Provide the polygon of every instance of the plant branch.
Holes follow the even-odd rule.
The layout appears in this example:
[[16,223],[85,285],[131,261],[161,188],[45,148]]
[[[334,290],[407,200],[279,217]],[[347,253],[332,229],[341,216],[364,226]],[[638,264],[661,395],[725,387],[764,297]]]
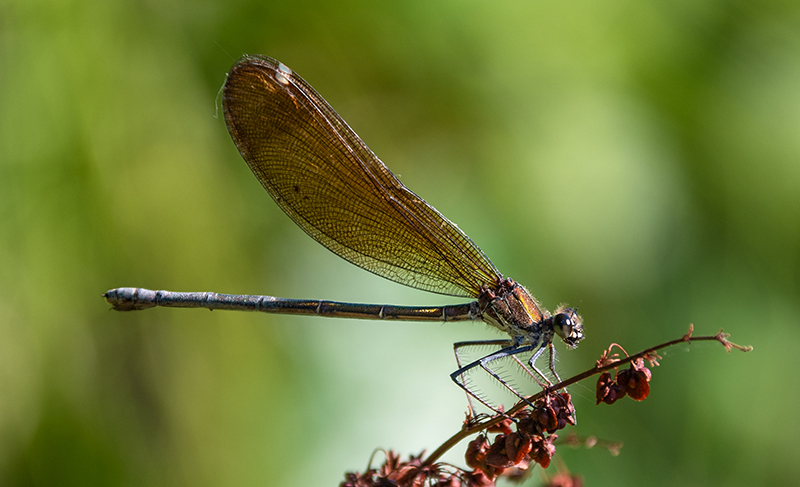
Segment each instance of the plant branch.
[[729,353],[733,348],[746,352],[752,351],[753,346],[742,346],[729,341],[729,335],[720,331],[717,335],[693,337],[693,325],[689,325],[689,332],[681,338],[669,341],[649,348],[636,354],[620,359],[611,354],[611,349],[617,344],[612,344],[599,361],[596,366],[550,387],[519,402],[504,415],[498,415],[488,419],[465,425],[461,430],[446,441],[421,463],[423,467],[432,465],[446,452],[462,440],[472,435],[485,430],[500,423],[534,401],[587,378],[632,362],[638,359],[643,358],[655,364],[660,357],[655,353],[659,350],[682,343],[689,343],[693,341],[719,341]]

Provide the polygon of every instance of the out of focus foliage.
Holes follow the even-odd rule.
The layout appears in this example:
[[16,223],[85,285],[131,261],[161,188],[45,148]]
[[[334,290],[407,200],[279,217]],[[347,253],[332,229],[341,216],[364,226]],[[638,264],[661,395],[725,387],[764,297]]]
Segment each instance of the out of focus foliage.
[[243,52],[276,56],[314,85],[402,180],[466,231],[506,274],[529,287],[550,309],[563,300],[580,306],[588,337],[577,351],[560,354],[564,374],[588,368],[611,341],[633,351],[684,334],[690,321],[701,335],[725,329],[736,342],[756,346],[753,353],[726,355],[719,346],[697,344],[671,351],[654,372],[651,397],[646,402],[594,407],[592,386],[572,388],[580,433],[625,443],[619,458],[598,450],[558,450],[567,466],[593,485],[792,485],[800,483],[798,435],[800,312],[800,3],[787,1],[363,2],[8,0],[0,4],[0,485],[337,485],[346,470],[362,470],[375,447],[410,453],[433,449],[459,428],[466,401],[447,376],[454,368],[452,341],[498,336],[481,325],[380,323],[164,309],[125,314],[110,312],[100,293],[120,285],[404,304],[453,302],[448,298],[405,289],[341,262],[295,228],[257,184],[231,142],[214,102],[228,68]]

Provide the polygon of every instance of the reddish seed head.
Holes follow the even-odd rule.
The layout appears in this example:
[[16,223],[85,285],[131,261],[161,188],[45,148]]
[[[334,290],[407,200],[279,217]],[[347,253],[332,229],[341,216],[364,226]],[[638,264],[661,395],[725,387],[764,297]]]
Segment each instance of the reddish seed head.
[[532,440],[530,436],[524,433],[513,433],[515,434],[510,434],[505,437],[505,447],[506,453],[510,461],[512,461],[513,465],[518,466],[532,449]]
[[434,487],[461,487],[461,480],[455,475],[448,475],[439,479],[434,485]]
[[501,422],[489,427],[486,431],[490,433],[498,433],[509,434],[513,432],[512,425],[513,421],[510,417],[505,417]]
[[510,459],[506,451],[506,435],[498,435],[486,454],[486,464],[494,468],[505,469],[514,466],[514,461]]
[[549,432],[547,433],[552,433],[556,431],[558,427],[558,420],[555,409],[551,407],[546,407],[539,410],[537,416],[536,414],[536,419],[543,430]]
[[552,435],[548,437],[533,437],[533,448],[530,454],[531,458],[543,468],[547,468],[549,466],[551,459],[555,452],[555,447],[552,442],[557,438],[557,435]]
[[567,472],[562,472],[552,477],[546,485],[546,487],[583,487],[583,482],[581,476],[573,475]]
[[484,435],[480,435],[469,443],[465,455],[465,459],[468,466],[474,469],[478,469],[485,464],[486,453],[490,446],[487,439]]
[[488,477],[480,470],[476,470],[466,475],[466,482],[467,486],[472,487],[494,487],[495,483],[493,479]]
[[521,479],[533,461],[546,468],[550,463],[555,451],[554,441],[558,436],[547,432],[562,428],[568,424],[574,424],[574,411],[569,394],[559,393],[537,399],[532,408],[523,408],[513,413],[514,419],[504,417],[491,430],[500,431],[491,442],[485,433],[478,436],[468,444],[465,459],[468,466],[474,470],[470,472],[441,464],[426,465],[422,460],[422,456],[413,456],[403,462],[397,453],[387,452],[384,464],[378,469],[371,469],[361,475],[348,473],[339,487],[494,487],[496,479],[501,475],[511,479]]
[[616,378],[612,379],[608,371],[602,373],[597,383],[596,390],[596,404],[603,402],[607,404],[612,404],[620,398],[624,396],[624,391],[621,396],[618,388]]
[[617,380],[621,387],[624,387],[626,393],[634,400],[639,401],[646,399],[649,393],[649,382],[652,376],[651,372],[644,364],[644,360],[640,358],[631,363],[631,368],[621,371],[618,375]]
[[629,368],[618,372],[612,380],[609,372],[603,372],[599,378],[596,387],[596,398],[597,404],[603,403],[612,404],[626,395],[628,395],[633,399],[639,401],[646,399],[649,394],[649,382],[652,376],[651,372],[644,363],[644,359],[640,358],[632,361]]

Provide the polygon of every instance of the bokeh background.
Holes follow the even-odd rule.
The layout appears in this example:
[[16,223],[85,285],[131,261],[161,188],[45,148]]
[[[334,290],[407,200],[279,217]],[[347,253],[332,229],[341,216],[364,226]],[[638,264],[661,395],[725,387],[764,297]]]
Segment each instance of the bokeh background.
[[[584,476],[588,485],[791,485],[800,483],[798,432],[800,313],[800,3],[788,1],[536,1],[532,2],[96,1],[0,1],[0,485],[337,485],[347,470],[363,470],[374,448],[392,448],[404,454],[431,451],[460,427],[466,400],[450,380],[453,341],[499,337],[481,324],[377,323],[164,308],[128,314],[111,312],[100,294],[115,286],[257,294],[399,304],[445,304],[459,301],[405,288],[352,267],[317,245],[280,212],[240,159],[219,115],[218,94],[228,68],[245,52],[276,57],[308,79],[403,181],[466,231],[507,275],[525,284],[550,309],[562,301],[580,305],[588,337],[578,350],[560,353],[562,375],[587,369],[611,341],[632,352],[683,335],[691,322],[702,335],[724,329],[755,352],[728,354],[716,344],[699,343],[667,350],[647,401],[594,406],[592,381],[573,387],[581,434],[625,443],[621,455],[562,447],[550,473],[561,467]],[[446,458],[463,466],[462,447]]]

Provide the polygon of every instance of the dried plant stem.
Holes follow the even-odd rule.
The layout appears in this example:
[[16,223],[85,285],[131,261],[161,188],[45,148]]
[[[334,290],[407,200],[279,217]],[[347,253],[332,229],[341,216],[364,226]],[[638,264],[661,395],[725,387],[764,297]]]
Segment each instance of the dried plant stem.
[[[598,362],[596,366],[561,382],[553,385],[527,398],[527,402],[521,401],[507,412],[508,417],[536,400],[587,378],[632,362],[641,358],[655,362],[658,357],[655,352],[662,349],[681,343],[688,343],[692,341],[718,341],[730,352],[733,347],[746,353],[752,350],[752,346],[742,346],[728,341],[729,334],[720,332],[712,336],[706,336],[692,337],[693,325],[690,325],[688,333],[680,338],[663,343],[622,359],[610,358],[611,346],[605,355],[606,359]],[[489,419],[471,424],[465,424],[461,430],[446,441],[421,463],[423,468],[432,465],[445,453],[465,438],[485,430],[502,422],[507,417],[501,416],[496,416]]]

